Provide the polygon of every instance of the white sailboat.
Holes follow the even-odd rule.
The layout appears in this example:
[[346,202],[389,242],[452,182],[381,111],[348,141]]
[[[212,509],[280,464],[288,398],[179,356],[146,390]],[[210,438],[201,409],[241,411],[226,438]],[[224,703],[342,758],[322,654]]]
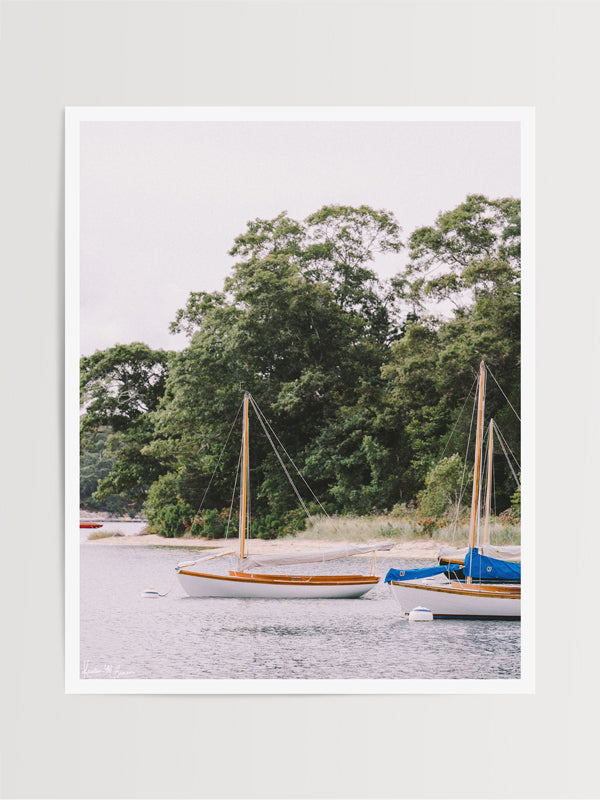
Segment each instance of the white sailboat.
[[[509,560],[490,549],[489,542],[485,541],[479,547],[476,538],[478,526],[481,490],[480,485],[485,389],[485,365],[482,360],[480,367],[474,478],[470,523],[469,545],[463,558],[466,579],[464,583],[450,579],[444,575],[445,566],[420,570],[390,570],[386,579],[394,598],[406,612],[417,606],[424,606],[432,611],[434,618],[507,619],[520,619],[520,584],[495,583],[480,579],[483,574],[493,577],[496,571],[500,572]],[[488,493],[486,521],[489,517],[489,486]]]
[[[249,461],[249,408],[250,396],[247,391],[244,396],[241,468],[242,479],[240,497],[239,532],[239,547],[237,551],[229,550],[209,555],[195,561],[183,562],[176,567],[180,584],[187,594],[194,597],[264,598],[285,599],[316,598],[356,598],[362,596],[381,580],[376,574],[318,575],[303,575],[259,573],[252,571],[257,568],[320,562],[392,548],[393,543],[383,543],[376,546],[364,545],[347,545],[327,550],[276,555],[259,555],[249,556],[246,551],[246,542],[250,532]],[[204,572],[203,564],[217,559],[224,559],[224,570]],[[228,569],[227,561],[235,563],[235,568]]]

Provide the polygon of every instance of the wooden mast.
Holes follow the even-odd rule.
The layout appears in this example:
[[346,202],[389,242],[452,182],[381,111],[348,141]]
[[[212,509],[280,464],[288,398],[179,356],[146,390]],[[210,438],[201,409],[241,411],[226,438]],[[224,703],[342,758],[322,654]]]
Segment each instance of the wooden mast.
[[483,539],[484,544],[489,544],[489,531],[491,512],[492,475],[493,451],[493,435],[494,425],[493,418],[490,422],[489,433],[488,453],[487,474],[486,500],[485,515],[485,521]]
[[[481,360],[480,367],[479,386],[476,435],[475,456],[472,500],[470,522],[469,549],[474,548],[476,543],[477,524],[479,515],[480,485],[481,460],[482,450],[482,436],[484,409],[485,385],[485,363]],[[469,575],[466,580],[467,585],[472,583],[472,579]]]
[[239,536],[239,557],[241,561],[245,556],[245,540],[247,524],[248,492],[249,452],[249,428],[248,419],[249,395],[246,391],[244,395],[243,414],[242,453],[242,483],[240,495]]

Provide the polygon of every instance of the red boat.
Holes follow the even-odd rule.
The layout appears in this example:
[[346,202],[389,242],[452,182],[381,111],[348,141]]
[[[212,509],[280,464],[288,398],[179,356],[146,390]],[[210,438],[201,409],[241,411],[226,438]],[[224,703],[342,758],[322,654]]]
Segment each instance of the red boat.
[[102,523],[86,522],[80,522],[80,528],[91,529],[99,528],[102,527]]

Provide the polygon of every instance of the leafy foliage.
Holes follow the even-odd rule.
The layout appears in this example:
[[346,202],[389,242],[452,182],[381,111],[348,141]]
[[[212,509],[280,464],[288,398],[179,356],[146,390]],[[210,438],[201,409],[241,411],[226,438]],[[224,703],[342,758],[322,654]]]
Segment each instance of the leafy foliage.
[[[371,263],[384,252],[394,257],[403,247],[400,228],[392,213],[363,206],[327,205],[299,222],[283,212],[272,220],[254,219],[234,241],[230,254],[238,259],[220,292],[191,292],[185,307],[177,312],[170,330],[187,334],[188,346],[178,354],[152,350],[141,344],[120,345],[82,360],[83,437],[109,426],[111,433],[104,451],[112,458],[110,471],[101,477],[96,495],[137,490],[152,526],[168,535],[202,532],[218,538],[223,532],[223,510],[235,505],[231,492],[238,461],[237,447],[226,447],[245,390],[249,390],[329,513],[369,514],[419,500],[421,520],[435,520],[455,500],[456,456],[445,457],[445,451],[465,453],[470,437],[470,399],[479,362],[483,357],[507,396],[489,381],[486,414],[494,417],[518,459],[519,426],[509,406],[520,407],[520,295],[519,202],[509,197],[493,201],[475,194],[455,209],[441,213],[432,226],[418,229],[408,238],[408,266],[387,286],[377,278]],[[255,533],[268,537],[299,526],[298,503],[258,423],[253,417],[250,479],[253,490],[252,516]],[[496,484],[501,503],[508,507],[513,489],[508,472],[498,468]]]
[[419,497],[419,509],[424,516],[440,518],[444,516],[452,506],[456,506],[460,501],[460,491],[462,483],[463,465],[461,457],[456,453],[449,457],[444,457],[431,467],[425,479],[425,488]]
[[80,365],[80,379],[81,401],[86,413],[82,420],[81,428],[83,433],[97,430],[99,426],[108,425],[115,431],[128,430],[134,422],[147,412],[155,407],[164,393],[169,355],[163,351],[154,351],[141,342],[128,345],[116,345],[104,351],[96,351],[92,356],[82,357]]
[[92,511],[97,510],[102,510],[112,514],[134,514],[140,512],[141,504],[136,501],[136,496],[129,494],[108,494],[101,501],[96,494],[100,483],[107,478],[115,466],[116,458],[106,447],[110,436],[110,428],[101,428],[97,434],[88,437],[82,445],[80,464],[80,501],[82,508]]
[[439,215],[434,226],[420,228],[413,232],[409,240],[410,260],[408,268],[402,276],[398,276],[394,283],[400,294],[411,302],[415,310],[424,309],[428,300],[449,301],[457,308],[466,305],[471,297],[483,292],[505,289],[509,287],[518,288],[520,276],[520,202],[512,198],[489,200],[481,195],[471,195],[455,209]]
[[[191,481],[188,496],[200,504],[202,487],[206,487],[219,458],[219,452],[241,401],[241,389],[249,390],[266,412],[275,430],[286,432],[284,445],[301,467],[326,462],[316,483],[317,493],[334,508],[347,508],[354,495],[345,488],[349,481],[355,485],[365,476],[373,483],[375,470],[382,471],[375,452],[382,446],[362,416],[375,416],[365,399],[381,386],[381,369],[393,331],[385,291],[368,265],[376,253],[400,250],[399,228],[391,214],[364,207],[325,206],[301,224],[282,214],[273,220],[253,220],[245,233],[236,238],[231,254],[242,257],[227,280],[222,293],[191,295],[186,308],[179,311],[172,329],[188,333],[190,345],[172,360],[164,398],[153,417],[158,437],[145,451],[162,461],[170,460],[183,465]],[[293,492],[282,476],[265,438],[254,437],[250,479],[256,490],[256,518],[269,514],[280,525],[295,502]],[[355,432],[361,442],[351,464],[334,464],[328,452],[332,430],[346,423],[349,412],[363,432]],[[206,496],[206,505],[219,508],[230,504],[230,475],[235,472],[237,453],[226,454]]]
[[[453,435],[453,449],[466,453],[471,417],[460,413],[475,378],[479,362],[484,359],[494,379],[488,381],[486,417],[493,417],[514,448],[515,456],[519,458],[520,424],[510,406],[518,409],[520,405],[520,291],[519,202],[512,199],[490,201],[480,196],[473,196],[453,211],[440,215],[434,227],[418,229],[410,238],[411,261],[404,275],[395,282],[404,299],[409,297],[415,309],[423,309],[430,297],[450,303],[454,309],[449,315],[427,316],[414,313],[401,339],[392,344],[383,374],[388,382],[387,400],[396,412],[398,423],[406,432],[410,463],[403,484],[412,497],[422,486],[428,471]],[[508,506],[510,492],[515,489],[508,469],[499,461],[497,477],[498,501]],[[442,285],[430,272],[439,268],[447,279]]]
[[155,352],[141,342],[128,345],[117,345],[104,351],[98,351],[91,356],[82,358],[80,365],[80,388],[82,409],[81,426],[82,450],[86,450],[99,431],[111,431],[104,441],[103,454],[111,463],[110,471],[100,474],[94,497],[97,503],[103,501],[106,509],[110,496],[121,495],[129,497],[136,509],[140,508],[145,499],[148,488],[165,470],[165,466],[155,457],[144,452],[144,447],[152,441],[155,435],[151,414],[164,395],[170,354],[160,350]]

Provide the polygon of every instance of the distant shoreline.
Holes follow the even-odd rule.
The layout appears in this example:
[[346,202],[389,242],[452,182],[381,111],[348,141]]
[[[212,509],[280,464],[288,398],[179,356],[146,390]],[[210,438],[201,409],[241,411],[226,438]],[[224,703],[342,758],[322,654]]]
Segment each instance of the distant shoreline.
[[[234,551],[237,549],[237,538],[228,539],[180,538],[167,538],[152,534],[113,536],[83,542],[83,544],[93,546],[144,546],[204,549],[208,550],[230,548]],[[269,540],[255,539],[250,540],[249,547],[254,554],[261,554],[284,552],[297,552],[326,549],[344,544],[342,539],[311,539],[287,537],[286,538]],[[436,540],[403,540],[397,542],[391,550],[377,552],[377,558],[396,558],[435,559],[441,547],[446,546],[447,543]],[[359,544],[371,544],[376,547],[385,541],[381,540],[361,542]]]

